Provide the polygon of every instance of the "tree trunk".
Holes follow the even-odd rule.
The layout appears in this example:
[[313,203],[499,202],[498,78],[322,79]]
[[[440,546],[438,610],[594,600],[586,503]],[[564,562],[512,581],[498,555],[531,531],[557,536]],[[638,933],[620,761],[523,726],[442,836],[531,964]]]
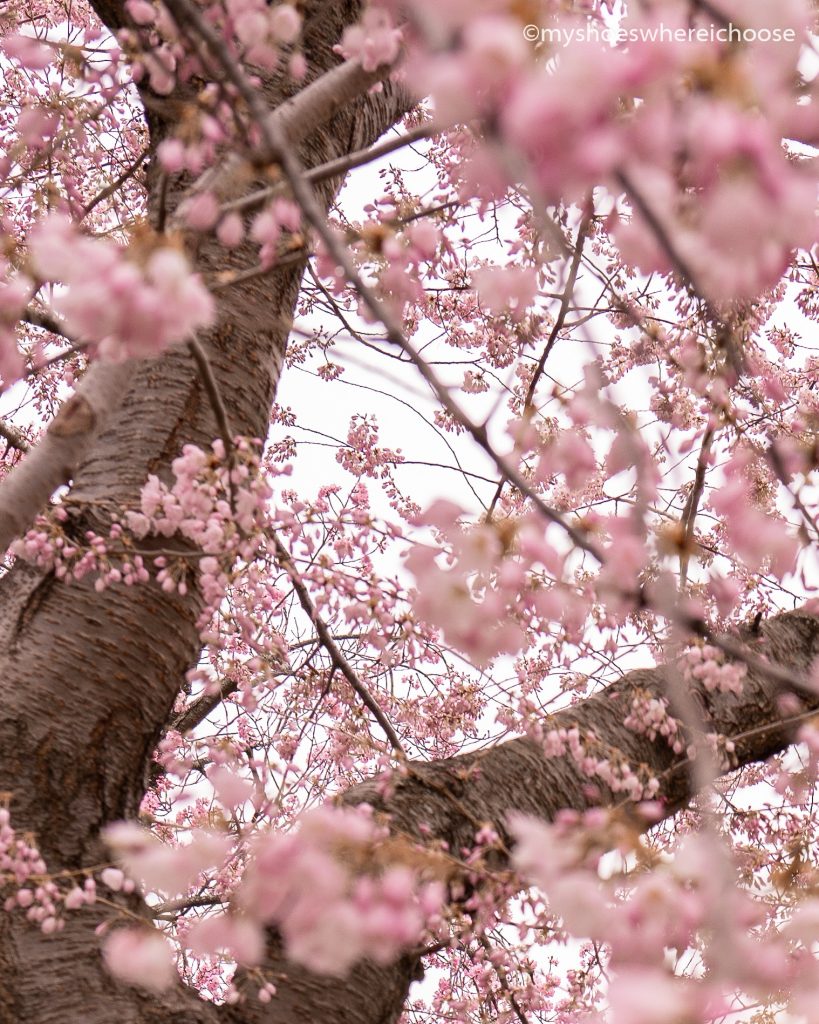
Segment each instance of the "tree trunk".
[[[51,872],[89,868],[104,859],[99,832],[109,821],[136,817],[152,750],[170,713],[185,673],[197,661],[199,646],[195,622],[202,606],[194,586],[186,596],[164,594],[157,586],[111,586],[100,595],[89,579],[69,584],[19,563],[0,583],[0,701],[0,791],[10,792],[13,824],[34,834]],[[294,1024],[385,1024],[396,1020],[419,965],[409,957],[386,969],[364,963],[343,981],[319,978],[285,961],[273,936],[268,963],[279,993],[272,1003],[216,1008],[181,988],[159,999],[116,983],[102,969],[94,928],[113,913],[100,904],[68,915],[64,933],[48,938],[18,915],[0,914],[0,1024],[212,1024],[216,1021]],[[185,442],[207,446],[219,432],[191,356],[182,349],[137,367],[125,398],[75,473],[71,497],[74,530],[106,529],[106,509],[132,507],[149,472],[164,475]],[[483,753],[415,767],[386,806],[374,783],[359,786],[346,797],[351,803],[366,800],[394,816],[395,825],[413,836],[423,822],[455,848],[471,843],[477,821],[491,821],[503,835],[506,814],[513,809],[549,818],[561,807],[585,807],[584,778],[569,758],[545,759],[534,743],[520,738]],[[303,269],[302,262],[220,293],[217,325],[202,339],[237,434],[264,437]],[[634,673],[597,697],[557,716],[557,725],[573,723],[659,776],[671,811],[691,794],[686,769],[663,742],[651,742],[622,726],[634,688],[662,689],[664,671]],[[713,730],[731,735],[756,730],[737,744],[737,763],[745,763],[781,749],[790,734],[779,721],[772,683],[750,673],[742,696],[703,696],[704,714]],[[301,149],[304,163],[312,166],[370,144],[403,114],[407,100],[401,88],[388,84],[382,92],[349,104],[307,139]],[[764,628],[768,655],[802,672],[817,654],[819,629],[810,615],[779,616]],[[318,72],[337,63],[330,47],[359,10],[359,3],[306,3],[306,55]],[[198,268],[206,274],[227,269],[225,250],[205,242],[198,252]],[[281,82],[266,83],[265,97],[273,108],[287,97]],[[115,28],[122,6],[99,0],[97,10]],[[321,185],[321,198],[327,207],[339,182]],[[154,115],[155,143],[163,127]]]
[[[0,702],[0,792],[10,792],[14,827],[34,834],[51,871],[78,870],[106,859],[99,837],[105,823],[137,816],[152,752],[188,669],[197,662],[200,647],[195,624],[202,606],[195,585],[186,596],[164,594],[157,586],[113,586],[98,594],[91,578],[68,584],[19,562],[0,582]],[[70,498],[72,530],[106,532],[109,509],[138,506],[139,492],[150,472],[167,477],[169,465],[187,442],[207,447],[219,433],[196,367],[187,351],[180,348],[157,360],[138,364],[126,395],[75,473]],[[22,1024],[173,1020],[197,1021],[212,1009],[195,1000],[182,1016],[173,1016],[169,1003],[144,999],[103,975],[93,927],[111,913],[103,909],[71,915],[65,931],[52,941],[17,916],[0,915],[0,1021]],[[264,438],[304,267],[303,260],[219,293],[217,322],[202,340],[236,434]],[[408,100],[403,88],[387,83],[382,91],[348,104],[308,137],[300,148],[304,164],[311,167],[370,145],[406,111]],[[304,41],[311,68],[318,73],[340,63],[332,50],[344,24],[356,19],[359,3],[307,5]],[[229,257],[215,242],[204,242],[197,252],[197,268],[206,276],[226,270],[229,258],[245,266],[254,262],[254,247],[241,248]],[[289,91],[276,80],[263,89],[272,110],[288,99]],[[337,178],[318,185],[318,194],[327,208],[341,183]],[[100,13],[114,17],[121,6],[102,3]],[[165,128],[153,117],[154,146]]]

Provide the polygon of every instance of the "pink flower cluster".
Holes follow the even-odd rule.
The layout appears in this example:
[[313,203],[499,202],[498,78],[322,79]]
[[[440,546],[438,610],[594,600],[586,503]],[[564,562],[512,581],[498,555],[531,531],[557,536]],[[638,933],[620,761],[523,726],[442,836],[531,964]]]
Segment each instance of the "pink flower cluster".
[[347,436],[347,446],[339,450],[336,456],[336,461],[355,476],[385,477],[390,471],[386,468],[404,461],[401,449],[394,450],[378,445],[379,429],[374,417],[363,414],[355,414],[350,421]]
[[[409,75],[421,92],[432,94],[438,120],[444,125],[482,121],[483,141],[451,169],[473,194],[491,189],[497,199],[521,175],[546,204],[577,201],[602,185],[618,201],[609,223],[624,258],[644,272],[685,275],[710,299],[720,303],[754,296],[778,283],[794,247],[810,248],[818,236],[812,173],[784,150],[781,139],[815,137],[815,106],[804,102],[796,88],[801,40],[807,39],[812,16],[807,2],[780,8],[763,22],[766,30],[788,28],[797,42],[787,45],[748,44],[731,49],[715,40],[674,39],[673,32],[692,26],[685,4],[670,2],[648,12],[630,10],[619,26],[631,36],[627,44],[612,47],[598,36],[604,23],[584,8],[545,19],[544,28],[573,42],[552,47],[549,61],[524,41],[519,22],[494,10],[455,10],[447,47],[421,13],[418,28],[421,39],[409,62]],[[710,20],[703,15],[693,24],[706,29]],[[736,16],[744,24],[748,11]]]
[[725,483],[710,494],[709,505],[723,518],[726,538],[731,548],[752,570],[766,566],[771,573],[780,578],[793,570],[800,545],[794,532],[772,507],[772,493],[766,481],[760,481],[758,460],[753,452],[745,448],[738,448],[725,466]]
[[655,776],[641,777],[621,754],[606,747],[591,733],[583,735],[577,727],[543,730],[535,723],[529,730],[531,736],[542,744],[544,755],[549,758],[570,756],[587,780],[590,794],[599,795],[598,783],[601,783],[613,793],[625,793],[630,800],[650,800],[656,795],[660,787],[659,780]]
[[53,47],[45,45],[38,40],[30,36],[22,34],[9,34],[3,38],[0,48],[6,57],[16,60],[25,68],[34,71],[43,70],[51,64],[55,57],[55,51]]
[[[206,870],[220,867],[230,851],[231,841],[227,835],[203,829],[192,830],[187,842],[172,847],[165,843],[147,829],[134,823],[121,822],[107,827],[104,834],[105,841],[116,857],[127,877],[141,886],[144,891],[160,892],[167,896],[174,896],[187,891]],[[122,888],[123,876],[110,873],[103,879],[110,888]]]
[[667,699],[643,695],[632,698],[630,711],[623,722],[624,726],[639,734],[646,735],[652,742],[658,735],[665,737],[674,752],[680,755],[685,749],[685,745],[679,734],[679,723],[669,712]]
[[367,6],[357,24],[347,27],[344,32],[341,43],[333,49],[347,59],[358,58],[365,71],[375,71],[380,65],[389,66],[395,61],[400,50],[402,34],[400,29],[395,27],[389,13],[383,8],[375,6]]
[[[394,219],[401,219],[390,198],[385,197],[365,206],[365,212],[376,215],[376,219],[361,226],[354,248],[360,263],[371,261],[375,287],[380,297],[393,311],[396,316],[403,317],[407,308],[422,302],[424,298],[423,280],[426,267],[433,262],[441,240],[439,231],[433,223],[425,220],[415,221],[399,232],[389,223]],[[324,246],[318,245],[317,250],[317,268],[338,295],[343,294],[348,284],[338,275],[338,269]],[[358,307],[359,314],[366,322],[373,322],[373,314],[362,300]]]
[[[249,65],[267,70],[275,69],[281,61],[282,47],[296,43],[301,32],[302,16],[296,5],[286,2],[268,4],[261,0],[229,0],[225,5],[211,5],[205,9],[204,16],[209,24],[224,40],[227,47]],[[203,73],[199,57],[179,34],[176,24],[163,5],[144,0],[127,0],[127,10],[137,28],[125,30],[119,35],[124,45],[140,44],[141,56],[134,69],[134,79],[140,81],[147,75],[153,89],[163,95],[169,94],[177,82],[189,80],[192,75]],[[290,70],[294,77],[300,77],[304,67],[302,55],[296,53],[291,56]]]
[[[515,653],[523,643],[523,631],[509,613],[509,595],[502,589],[490,584],[503,555],[503,544],[498,531],[490,524],[464,529],[458,524],[464,510],[453,503],[442,499],[435,502],[419,520],[419,524],[432,526],[439,531],[449,551],[447,567],[441,566],[441,552],[434,547],[415,544],[407,556],[406,564],[418,584],[414,607],[417,615],[439,627],[447,641],[471,656],[481,665],[502,653]],[[508,559],[504,579],[516,599],[524,571]]]
[[93,878],[87,877],[82,886],[73,884],[67,889],[61,888],[47,873],[47,867],[37,848],[30,842],[18,835],[12,826],[8,809],[0,807],[0,888],[11,884],[16,892],[4,899],[3,908],[8,913],[24,909],[27,920],[37,924],[45,935],[61,931],[65,925],[63,910],[75,910],[94,903],[96,898],[96,885]]
[[498,315],[507,311],[514,321],[520,321],[526,312],[534,303],[538,288],[537,272],[534,267],[523,267],[511,266],[503,267],[487,266],[481,268],[473,274],[473,282],[480,302],[490,313]]
[[247,62],[265,68],[274,67],[278,61],[280,46],[294,43],[298,38],[301,29],[302,17],[297,5],[284,2],[269,4],[262,0],[229,0],[225,5],[228,17],[224,30],[233,34]]
[[122,583],[127,586],[148,582],[150,575],[141,556],[119,546],[125,536],[120,523],[112,523],[107,540],[92,531],[85,531],[84,543],[70,540],[64,530],[70,516],[64,507],[56,507],[49,517],[40,517],[34,527],[12,545],[10,550],[16,556],[45,569],[53,569],[57,579],[79,580],[91,573],[96,573],[95,588],[99,591],[114,583]]
[[[320,973],[343,974],[363,956],[387,964],[403,950],[419,942],[425,928],[435,923],[445,894],[440,882],[422,882],[411,868],[387,861],[381,872],[371,873],[379,843],[386,837],[364,810],[323,807],[303,815],[298,832],[260,837],[255,845],[254,858],[238,892],[238,905],[261,924],[275,924],[285,939],[289,957]],[[362,871],[369,864],[370,872]]]
[[[259,262],[264,267],[272,266],[277,257],[277,247],[283,232],[295,233],[300,229],[301,213],[299,207],[288,199],[278,198],[255,217],[250,229],[250,237],[260,245]],[[241,223],[238,219],[229,221],[225,219],[220,225],[218,231],[220,239],[224,244],[238,242],[237,233],[229,238],[229,231]]]
[[[594,810],[582,815],[563,811],[553,825],[516,815],[510,823],[517,842],[512,859],[525,878],[545,891],[550,909],[573,935],[606,944],[612,977],[606,994],[611,1024],[671,1024],[677,1020],[704,1021],[729,1010],[733,990],[761,999],[790,997],[796,1006],[816,987],[819,969],[809,950],[819,931],[816,901],[809,898],[799,907],[783,933],[766,926],[766,906],[735,887],[735,868],[717,838],[706,833],[686,835],[673,856],[648,871],[601,872],[601,858],[606,851],[634,852],[634,840],[610,812]],[[680,956],[697,949],[705,970],[698,976],[677,977],[669,965],[668,950]]]
[[[547,634],[553,621],[581,626],[589,610],[578,588],[565,581],[566,556],[553,545],[549,531],[535,511],[525,510],[513,524],[506,521],[460,525],[464,509],[449,500],[438,500],[414,522],[437,530],[438,545],[415,543],[405,561],[418,586],[412,602],[417,616],[441,629],[446,640],[482,666],[501,653],[516,653],[522,646],[528,629]],[[599,523],[611,536],[604,566],[595,584],[613,610],[631,611],[639,574],[650,556],[636,517],[611,517]],[[563,461],[563,452],[588,449],[588,444],[571,431],[559,435],[570,443],[547,446],[541,459],[551,470],[561,466],[574,481],[575,468],[585,477],[587,463],[581,460],[577,468],[571,460]]]
[[[197,560],[199,580],[207,605],[206,615],[221,601],[228,583],[228,573],[236,558],[251,558],[259,547],[271,489],[259,472],[254,447],[244,439],[236,439],[233,460],[226,460],[222,440],[213,441],[210,454],[190,444],[172,464],[175,481],[170,487],[151,474],[141,492],[140,511],[127,511],[110,526],[107,538],[86,530],[83,543],[69,538],[65,528],[71,517],[66,507],[58,506],[11,546],[14,554],[43,568],[53,568],[58,578],[79,580],[91,572],[96,573],[95,588],[100,591],[118,582],[128,586],[149,581],[150,575],[144,557],[133,549],[148,534],[167,537],[178,535],[194,543],[207,556]],[[187,559],[156,555],[152,560],[158,584],[167,592],[186,593],[191,574]]]
[[[218,439],[212,443],[210,454],[194,444],[184,446],[182,453],[172,464],[174,483],[170,488],[155,475],[150,475],[141,493],[140,512],[126,512],[125,523],[137,539],[150,534],[171,537],[177,534],[189,540],[207,555],[199,561],[199,582],[209,608],[216,605],[223,595],[227,581],[226,571],[237,557],[251,558],[258,545],[261,525],[267,520],[266,504],[271,494],[270,486],[258,472],[258,461],[250,444],[244,439],[236,439],[237,459],[227,461],[223,442]],[[185,577],[163,560],[154,560],[159,569],[157,580],[165,590],[186,592]]]
[[118,928],[109,932],[104,939],[102,949],[105,965],[112,975],[129,984],[136,985],[154,993],[164,991],[171,987],[178,977],[172,947],[159,931],[147,925],[143,927],[132,927]]
[[693,646],[687,651],[682,660],[684,678],[700,683],[709,692],[741,694],[744,678],[747,673],[747,666],[736,662],[727,662],[719,649],[707,644]]
[[208,326],[214,317],[213,300],[197,276],[192,273],[186,257],[176,249],[165,246],[150,252],[143,267],[129,257],[127,252],[111,242],[82,235],[68,219],[54,213],[38,223],[31,233],[29,243],[31,267],[40,278],[55,283],[54,309],[63,318],[67,332],[78,341],[90,342],[103,358],[116,360],[157,355],[171,344],[183,341],[198,329]]
[[[297,832],[256,837],[252,860],[237,890],[231,911],[202,918],[187,930],[183,942],[198,956],[221,952],[248,966],[260,963],[265,949],[264,927],[274,924],[284,937],[289,957],[320,973],[343,974],[363,956],[386,964],[420,940],[425,929],[438,923],[445,890],[439,882],[421,880],[415,870],[386,858],[379,870],[377,852],[386,835],[363,809],[342,809],[325,806],[303,815]],[[107,828],[105,837],[130,879],[138,880],[144,889],[170,895],[187,891],[206,870],[220,867],[231,847],[229,837],[194,828],[188,842],[174,846],[166,845],[139,825],[124,822]],[[105,942],[105,958],[110,971],[127,982],[157,989],[168,987],[175,975],[164,967],[168,945],[159,933],[148,929],[126,929],[113,932]],[[122,871],[108,868],[107,883],[116,891],[124,886]]]

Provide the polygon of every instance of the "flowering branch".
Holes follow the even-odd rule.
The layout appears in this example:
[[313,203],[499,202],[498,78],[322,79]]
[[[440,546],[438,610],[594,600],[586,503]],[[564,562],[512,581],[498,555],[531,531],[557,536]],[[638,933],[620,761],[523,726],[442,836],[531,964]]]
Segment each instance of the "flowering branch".
[[404,757],[404,750],[398,735],[375,699],[345,657],[336,643],[327,625],[320,616],[310,595],[287,550],[274,533],[273,540],[278,560],[290,579],[303,610],[309,617],[323,646],[329,655],[333,665],[340,671],[364,704],[371,712],[389,740],[393,749],[400,757]]

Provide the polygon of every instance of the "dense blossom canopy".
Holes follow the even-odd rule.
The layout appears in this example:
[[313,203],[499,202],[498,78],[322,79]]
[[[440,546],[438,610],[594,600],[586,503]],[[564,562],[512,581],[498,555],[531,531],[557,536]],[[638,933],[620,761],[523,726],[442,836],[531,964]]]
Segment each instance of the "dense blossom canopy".
[[[352,0],[9,0],[0,11],[0,517],[7,658],[0,666],[14,751],[0,731],[0,968],[45,976],[61,942],[84,958],[59,1020],[100,1019],[210,1021],[198,997],[243,1020],[684,1024],[722,1019],[815,1021],[819,994],[819,876],[814,798],[819,752],[819,382],[817,227],[817,11],[813,1]],[[21,1021],[54,1021],[27,982],[11,996]],[[127,1011],[91,1011],[92,993],[116,991]]]

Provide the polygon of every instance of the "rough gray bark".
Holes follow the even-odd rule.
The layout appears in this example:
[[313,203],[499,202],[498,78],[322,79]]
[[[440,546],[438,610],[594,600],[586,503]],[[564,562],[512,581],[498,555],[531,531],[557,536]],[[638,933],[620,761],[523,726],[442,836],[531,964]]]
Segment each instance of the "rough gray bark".
[[[187,671],[198,657],[196,622],[201,606],[194,586],[186,598],[164,595],[157,587],[113,587],[100,596],[89,579],[69,585],[19,563],[0,583],[0,752],[0,792],[12,793],[11,810],[18,829],[34,832],[52,870],[75,870],[104,860],[98,833],[108,821],[137,815],[151,752]],[[117,505],[133,507],[147,473],[165,473],[185,442],[207,446],[219,432],[192,358],[182,348],[136,368],[126,395],[75,472],[72,493],[75,530],[106,529],[106,511]],[[18,1024],[205,1019],[209,1008],[194,998],[181,1003],[189,1008],[173,1012],[167,1000],[150,1001],[104,977],[92,928],[111,911],[74,915],[57,944],[6,914],[0,915],[0,1021]],[[220,293],[218,322],[202,341],[237,434],[264,437],[304,265],[303,261]],[[404,113],[408,101],[403,89],[387,84],[382,92],[350,103],[314,130],[300,150],[305,165],[314,166],[371,144]],[[359,3],[307,4],[305,48],[316,74],[339,63],[332,51],[344,24],[357,18]],[[198,269],[205,275],[252,262],[250,249],[227,256],[216,244],[204,243],[197,252]],[[290,90],[273,80],[264,89],[271,110],[288,99]],[[317,186],[321,200],[328,206],[339,184],[337,178]],[[155,115],[153,126],[155,142],[164,130]],[[102,15],[121,9],[111,4],[100,6]]]
[[[163,594],[157,587],[112,587],[98,595],[91,580],[69,585],[19,564],[0,583],[0,791],[10,792],[14,824],[35,834],[52,871],[81,869],[101,861],[100,830],[109,821],[135,816],[144,788],[151,749],[168,718],[185,671],[197,660],[198,646],[195,623],[200,607],[194,586],[187,597]],[[69,915],[65,932],[50,938],[8,914],[0,914],[0,1024],[214,1024],[217,1020],[240,1024],[385,1024],[396,1020],[418,966],[410,957],[387,969],[364,964],[343,981],[318,978],[284,960],[272,935],[268,965],[280,992],[271,1004],[216,1009],[181,988],[159,999],[115,983],[102,969],[93,928],[111,913],[103,906]],[[164,474],[184,443],[209,444],[218,430],[191,357],[181,349],[137,368],[123,401],[74,474],[75,529],[105,527],[105,509],[133,504],[148,473]],[[359,786],[346,797],[351,802],[368,801],[393,815],[396,826],[413,836],[422,822],[457,848],[470,840],[476,820],[492,821],[502,833],[511,808],[548,818],[561,806],[584,806],[583,779],[568,759],[544,759],[534,744],[521,738],[483,754],[415,767],[386,806],[372,783]],[[222,293],[217,326],[202,340],[237,433],[264,436],[303,268],[296,264]],[[664,671],[633,673],[612,689],[558,716],[558,724],[573,723],[661,775],[669,809],[681,806],[689,795],[688,775],[663,742],[651,743],[621,725],[634,688],[661,689]],[[741,697],[703,698],[704,713],[712,728],[730,735],[757,730],[737,745],[738,764],[768,756],[788,742],[788,727],[778,721],[773,685],[752,674]],[[389,85],[384,92],[349,104],[315,130],[300,150],[304,163],[311,167],[371,143],[402,114],[406,100],[400,90]],[[811,616],[790,614],[765,625],[769,656],[802,673],[818,651],[819,626]],[[357,17],[358,2],[306,3],[306,50],[314,68],[329,68],[337,61],[330,50],[344,24]],[[203,273],[225,270],[230,257],[207,242],[197,253]],[[287,99],[283,85],[271,80],[264,91],[271,108]],[[98,0],[98,12],[116,26],[122,5]],[[322,201],[328,205],[338,181],[321,185]],[[157,136],[164,130],[156,112],[152,124]]]

